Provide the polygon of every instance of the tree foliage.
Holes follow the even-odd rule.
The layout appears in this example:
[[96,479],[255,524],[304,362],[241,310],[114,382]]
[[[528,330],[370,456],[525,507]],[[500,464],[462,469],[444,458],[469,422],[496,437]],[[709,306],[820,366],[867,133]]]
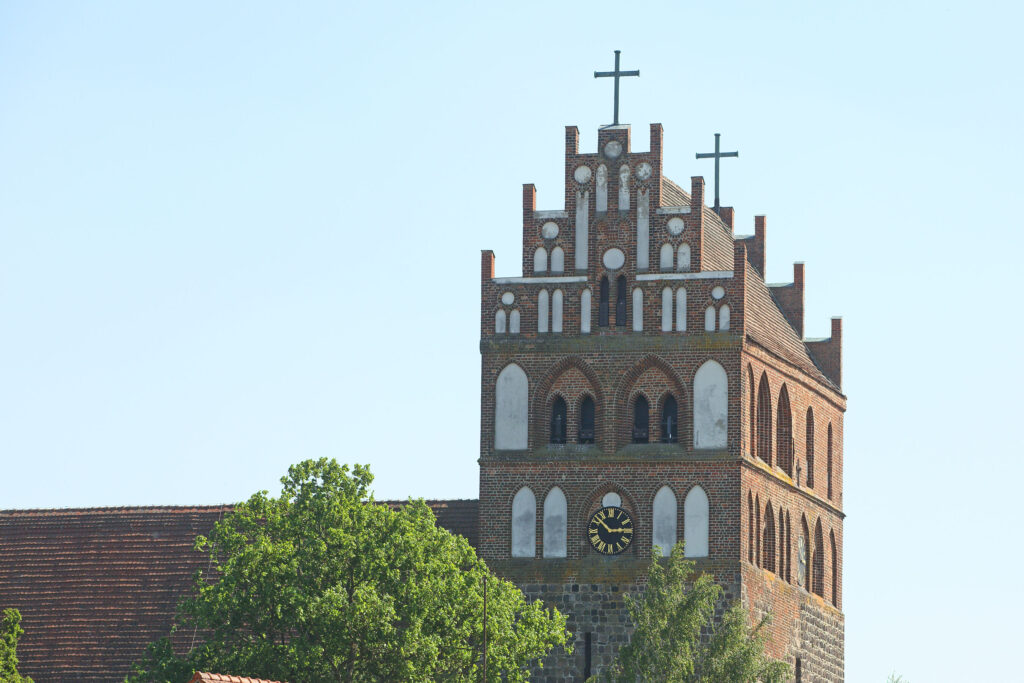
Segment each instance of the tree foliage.
[[483,588],[487,581],[488,677],[517,682],[528,678],[527,668],[557,646],[567,646],[566,617],[535,602],[529,605],[515,585],[491,575],[465,539],[438,527],[431,509],[419,500],[396,511],[374,503],[367,490],[372,480],[368,467],[357,465],[352,469],[325,458],[291,466],[279,498],[260,491],[215,526],[209,538],[199,537],[195,547],[209,554],[213,571],[196,575],[196,594],[181,603],[172,635],[198,633],[195,645],[184,655],[176,655],[167,637],[151,645],[129,682],[184,681],[196,670],[216,670],[224,673],[304,683],[389,680],[420,681],[443,679],[480,680],[483,648]]
[[0,683],[33,683],[31,678],[21,676],[18,671],[17,645],[24,632],[21,626],[21,616],[19,611],[12,608],[4,609],[0,621]]
[[666,562],[652,560],[646,591],[639,598],[625,597],[635,629],[629,644],[622,648],[605,678],[614,681],[662,681],[673,683],[689,683],[699,681],[703,683],[780,683],[788,679],[790,671],[788,664],[770,659],[764,652],[766,617],[753,630],[747,625],[745,610],[737,603],[726,611],[716,626],[713,621],[715,606],[723,591],[710,575],[704,574],[694,577],[695,563],[684,558],[683,543],[678,543]]

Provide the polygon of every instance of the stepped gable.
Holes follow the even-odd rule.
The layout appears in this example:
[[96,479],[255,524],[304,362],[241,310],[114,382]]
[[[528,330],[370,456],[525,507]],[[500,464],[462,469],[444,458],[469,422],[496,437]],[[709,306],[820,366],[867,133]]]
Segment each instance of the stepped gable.
[[800,369],[823,384],[841,393],[841,389],[823,374],[811,357],[804,342],[800,339],[792,325],[787,319],[760,274],[748,261],[745,265],[746,271],[747,293],[746,330],[749,337],[770,352]]
[[[455,500],[427,500],[423,501],[432,509],[436,517],[438,525],[452,533],[465,537],[474,548],[478,548],[479,528],[479,500],[473,499],[457,499]],[[408,503],[408,501],[388,500],[390,501],[378,501],[395,510],[399,509]]]
[[21,612],[25,631],[18,648],[21,673],[40,683],[64,681],[102,681],[123,680],[149,643],[169,633],[178,601],[189,591],[194,572],[207,566],[209,558],[193,550],[195,536],[207,534],[231,506],[195,506],[187,507],[157,507],[0,511],[0,606],[17,608]]

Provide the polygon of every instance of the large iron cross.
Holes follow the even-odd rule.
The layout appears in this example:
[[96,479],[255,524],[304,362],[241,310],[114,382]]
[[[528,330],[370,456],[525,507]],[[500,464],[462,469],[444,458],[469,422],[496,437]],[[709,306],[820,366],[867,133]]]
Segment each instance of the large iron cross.
[[715,173],[714,180],[715,186],[714,209],[717,213],[720,207],[719,192],[719,169],[720,159],[727,157],[738,157],[738,151],[722,153],[720,151],[720,133],[715,134],[715,149],[714,153],[696,153],[696,159],[715,158]]
[[625,71],[620,71],[620,50],[615,50],[615,64],[614,71],[608,72],[602,72],[594,71],[594,78],[607,77],[614,77],[614,112],[613,125],[618,125],[619,105],[619,81],[620,77],[629,77],[634,76],[639,77],[640,73],[639,70]]

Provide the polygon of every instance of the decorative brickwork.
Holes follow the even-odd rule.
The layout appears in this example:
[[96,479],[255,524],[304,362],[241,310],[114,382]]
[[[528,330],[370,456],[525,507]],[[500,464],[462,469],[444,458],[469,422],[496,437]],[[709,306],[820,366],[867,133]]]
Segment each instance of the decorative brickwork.
[[[692,178],[689,194],[661,175],[663,128],[653,124],[650,152],[632,153],[629,125],[600,128],[596,153],[580,153],[576,127],[566,128],[564,211],[538,211],[536,188],[523,186],[523,278],[493,278],[494,254],[486,250],[482,257],[480,505],[479,553],[494,570],[518,583],[531,598],[540,598],[566,612],[576,639],[574,656],[554,653],[538,673],[539,680],[578,681],[605,668],[631,632],[622,594],[643,591],[653,540],[654,496],[664,486],[676,497],[676,539],[707,537],[707,557],[697,558],[699,570],[712,572],[727,592],[719,609],[741,598],[755,621],[767,610],[775,614],[768,650],[793,664],[800,659],[803,680],[837,681],[843,678],[842,562],[842,421],[847,401],[841,392],[841,324],[834,320],[832,340],[803,340],[804,265],[795,264],[793,284],[765,284],[766,219],[756,216],[754,236],[734,237],[732,207],[715,212],[704,206],[704,179]],[[634,542],[618,556],[600,557],[587,543],[586,522],[608,492],[617,494],[636,525]],[[544,557],[544,524],[540,501],[557,485],[566,500],[566,557]],[[517,528],[536,520],[533,558],[528,544],[511,557],[512,497],[524,487],[533,492],[538,510]],[[525,404],[496,406],[496,379],[513,362],[527,375]],[[528,449],[495,449],[496,419],[504,433],[520,413],[528,416]],[[698,485],[708,496],[708,514],[687,519],[682,501]],[[519,333],[496,330],[495,317],[512,300],[522,319]],[[556,248],[565,251],[564,268],[535,267],[534,254],[552,254]],[[585,399],[594,402],[594,434],[582,436],[580,407]],[[665,403],[674,404],[671,421],[663,420]],[[658,523],[671,534],[670,513]],[[547,304],[561,291],[562,308]],[[697,377],[699,367],[722,367]]]

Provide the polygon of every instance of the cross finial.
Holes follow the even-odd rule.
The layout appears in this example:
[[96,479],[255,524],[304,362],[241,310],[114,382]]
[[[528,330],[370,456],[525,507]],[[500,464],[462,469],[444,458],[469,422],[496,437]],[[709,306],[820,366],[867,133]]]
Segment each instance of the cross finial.
[[715,178],[714,176],[715,188],[714,209],[716,213],[720,210],[719,191],[719,159],[727,157],[738,157],[738,151],[734,152],[720,153],[720,134],[715,132],[715,153],[696,153],[696,159],[711,158],[715,158]]
[[615,50],[615,64],[614,71],[608,72],[602,72],[594,71],[594,78],[607,77],[614,77],[614,110],[613,125],[618,125],[619,103],[619,81],[620,77],[627,77],[634,76],[639,77],[640,73],[639,70],[625,71],[620,71],[620,50]]

